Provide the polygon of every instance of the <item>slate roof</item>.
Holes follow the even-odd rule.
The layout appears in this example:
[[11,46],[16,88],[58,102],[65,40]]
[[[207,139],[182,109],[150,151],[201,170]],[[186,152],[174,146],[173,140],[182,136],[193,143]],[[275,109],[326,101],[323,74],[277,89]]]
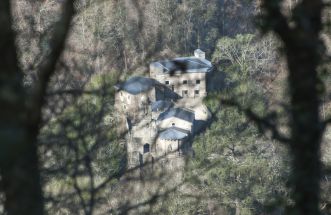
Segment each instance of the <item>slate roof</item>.
[[156,101],[151,104],[151,108],[152,112],[155,112],[163,110],[168,109],[172,106],[172,102],[171,101],[159,100],[160,101]]
[[158,121],[160,121],[173,117],[179,118],[186,121],[191,122],[193,122],[195,116],[193,112],[180,108],[172,108],[160,114],[158,118]]
[[166,129],[159,134],[159,138],[165,140],[180,140],[186,138],[189,134],[189,132],[183,129],[182,129],[175,127],[171,127],[167,129]]
[[154,79],[138,76],[131,78],[119,85],[116,85],[115,88],[117,88],[119,90],[123,90],[131,94],[136,95],[149,90],[151,88],[155,86],[156,85],[156,81]]
[[190,73],[202,73],[200,72],[206,73],[211,71],[212,66],[211,62],[207,60],[202,58],[192,57],[184,57],[180,58],[177,58],[169,60],[166,60],[154,62],[151,65],[155,67],[160,68],[160,70],[167,74],[169,73],[178,71]]

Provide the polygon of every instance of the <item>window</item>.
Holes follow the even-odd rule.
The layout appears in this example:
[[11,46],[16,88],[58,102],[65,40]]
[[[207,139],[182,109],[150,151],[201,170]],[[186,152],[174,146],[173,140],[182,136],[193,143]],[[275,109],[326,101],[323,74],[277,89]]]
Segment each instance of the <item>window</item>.
[[175,123],[172,123],[172,126],[175,126]]
[[165,84],[168,85],[171,83],[169,81],[165,81]]
[[188,90],[183,90],[182,93],[182,97],[188,97]]
[[120,99],[122,102],[124,98],[123,97],[123,92],[120,92]]
[[196,84],[200,84],[200,80],[196,80]]
[[144,143],[143,149],[143,153],[147,153],[150,152],[150,146],[147,142],[145,145]]
[[189,82],[187,80],[183,80],[183,84],[187,84]]
[[199,90],[195,90],[195,95],[199,95]]

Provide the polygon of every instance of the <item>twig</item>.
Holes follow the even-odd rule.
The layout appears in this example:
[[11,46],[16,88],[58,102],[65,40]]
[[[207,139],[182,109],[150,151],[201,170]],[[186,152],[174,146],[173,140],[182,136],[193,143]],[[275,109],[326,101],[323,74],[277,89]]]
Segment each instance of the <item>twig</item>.
[[260,117],[249,108],[243,108],[240,104],[235,101],[231,99],[221,99],[221,104],[225,104],[224,105],[236,107],[239,111],[243,112],[248,118],[257,124],[259,131],[263,134],[264,134],[268,131],[272,132],[272,137],[282,143],[289,143],[290,139],[282,134],[280,132],[275,124],[270,119],[276,118],[275,117],[276,113],[272,112],[268,116],[264,117]]

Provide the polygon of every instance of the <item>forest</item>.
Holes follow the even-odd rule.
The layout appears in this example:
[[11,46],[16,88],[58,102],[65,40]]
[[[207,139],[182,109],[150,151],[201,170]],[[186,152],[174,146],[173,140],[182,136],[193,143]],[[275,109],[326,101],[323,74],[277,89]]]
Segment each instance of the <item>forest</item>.
[[[324,0],[90,0],[0,0],[0,215],[100,215],[104,214],[123,215],[139,214],[154,215],[323,215],[331,214],[331,100],[330,73],[331,51],[331,2]],[[128,143],[131,131],[121,129],[120,114],[116,106],[117,85],[135,76],[149,77],[151,62],[190,56],[198,49],[203,50],[213,69],[207,84],[208,95],[202,100],[211,116],[203,130],[192,135],[190,145],[191,151],[185,156],[180,170],[164,170],[163,165],[176,166],[175,162],[152,158],[142,165],[130,166]]]

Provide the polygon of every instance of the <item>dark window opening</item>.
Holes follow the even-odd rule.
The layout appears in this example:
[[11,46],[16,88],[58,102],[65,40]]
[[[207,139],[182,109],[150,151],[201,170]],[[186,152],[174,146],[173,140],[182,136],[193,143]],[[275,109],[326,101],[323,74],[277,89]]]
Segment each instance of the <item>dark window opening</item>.
[[170,86],[172,87],[172,91],[174,91],[174,85]]
[[183,90],[182,93],[182,97],[188,97],[188,90]]
[[175,123],[172,123],[172,126],[175,126]]
[[199,90],[195,90],[195,94],[198,95],[199,95]]
[[170,82],[169,81],[165,81],[165,84],[168,85],[169,85]]
[[200,80],[196,80],[196,84],[200,84]]
[[171,152],[172,150],[172,146],[170,144],[168,147],[168,152]]
[[150,146],[147,142],[145,145],[144,143],[143,149],[143,153],[147,153],[150,152]]
[[187,84],[189,82],[187,80],[183,80],[183,84]]

